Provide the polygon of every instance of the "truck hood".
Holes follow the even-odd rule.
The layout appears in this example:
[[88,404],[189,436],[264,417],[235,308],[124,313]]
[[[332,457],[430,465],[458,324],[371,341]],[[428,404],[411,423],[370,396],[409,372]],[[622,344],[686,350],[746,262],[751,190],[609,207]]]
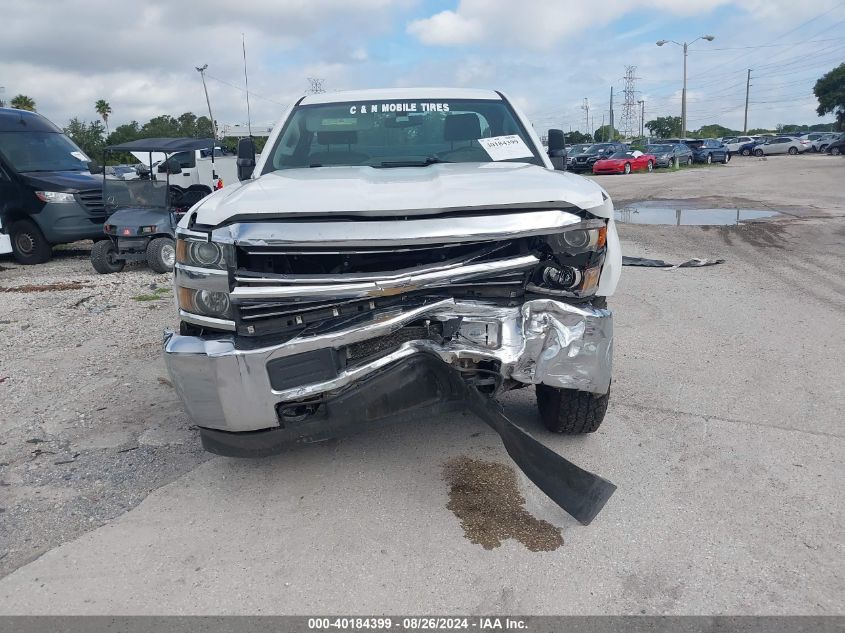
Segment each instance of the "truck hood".
[[52,171],[50,172],[24,172],[20,174],[27,183],[37,190],[69,192],[90,189],[101,189],[103,184],[103,175],[93,175],[87,171]]
[[197,223],[213,227],[230,220],[266,219],[297,216],[336,215],[387,216],[425,214],[471,208],[533,207],[544,208],[564,206],[585,209],[601,208],[597,214],[604,216],[609,205],[604,205],[607,195],[599,185],[583,177],[524,163],[450,163],[421,167],[375,168],[364,166],[346,166],[280,170],[243,184],[226,187],[204,200],[194,209]]

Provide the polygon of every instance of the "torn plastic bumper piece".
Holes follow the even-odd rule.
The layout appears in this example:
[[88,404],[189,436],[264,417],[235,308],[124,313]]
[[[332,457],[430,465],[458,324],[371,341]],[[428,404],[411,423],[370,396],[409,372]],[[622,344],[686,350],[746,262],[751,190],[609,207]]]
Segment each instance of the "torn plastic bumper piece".
[[451,367],[432,354],[414,354],[378,371],[361,381],[326,399],[309,415],[298,421],[276,428],[259,431],[234,433],[202,428],[201,435],[204,448],[212,453],[237,457],[259,457],[279,453],[295,443],[311,443],[400,421],[406,422],[446,411],[470,410],[498,433],[509,455],[528,478],[563,509],[584,525],[589,524],[601,510],[616,488],[612,483],[573,464],[544,445],[508,419],[495,401],[464,381],[460,371]]

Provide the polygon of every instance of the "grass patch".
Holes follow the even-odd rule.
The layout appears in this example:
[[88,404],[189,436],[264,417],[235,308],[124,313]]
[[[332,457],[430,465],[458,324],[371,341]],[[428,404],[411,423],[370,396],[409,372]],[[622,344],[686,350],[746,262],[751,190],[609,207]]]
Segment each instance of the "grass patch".
[[141,294],[132,298],[136,301],[143,302],[160,300],[173,295],[170,295],[170,288],[166,287],[158,287],[151,293]]

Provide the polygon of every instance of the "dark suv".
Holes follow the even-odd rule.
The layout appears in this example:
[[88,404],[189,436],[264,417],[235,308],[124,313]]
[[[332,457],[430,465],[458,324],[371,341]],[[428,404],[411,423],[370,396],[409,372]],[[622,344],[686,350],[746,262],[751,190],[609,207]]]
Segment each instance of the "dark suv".
[[50,260],[53,245],[85,239],[102,238],[105,213],[102,197],[103,177],[90,174],[90,159],[58,128],[45,118],[33,112],[0,107],[0,233],[2,238],[9,237],[14,258],[22,264],[37,264]]
[[692,150],[694,162],[710,164],[714,162],[728,163],[730,159],[730,152],[727,146],[715,139],[705,139],[701,140],[690,140],[686,141],[687,146]]
[[627,147],[624,143],[614,142],[603,142],[593,144],[583,153],[572,156],[572,160],[567,165],[568,169],[578,172],[581,171],[592,171],[593,166],[597,160],[607,158],[614,153],[627,151]]

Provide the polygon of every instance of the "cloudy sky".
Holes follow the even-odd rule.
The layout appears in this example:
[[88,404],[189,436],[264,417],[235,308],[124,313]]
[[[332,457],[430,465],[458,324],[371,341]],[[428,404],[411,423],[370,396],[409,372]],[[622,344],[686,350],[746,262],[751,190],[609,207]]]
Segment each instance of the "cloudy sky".
[[637,100],[645,100],[645,119],[679,113],[683,50],[673,45],[655,46],[657,39],[689,41],[707,33],[717,37],[713,42],[697,41],[689,48],[689,128],[715,122],[741,129],[747,68],[753,69],[749,127],[771,127],[779,123],[814,123],[833,119],[816,117],[812,85],[819,76],[845,60],[845,0],[516,0],[252,0],[242,3],[220,0],[141,1],[103,0],[0,0],[4,34],[0,38],[0,99],[23,93],[35,98],[39,111],[61,126],[72,117],[94,119],[93,102],[102,97],[112,104],[111,127],[134,119],[143,122],[158,114],[205,113],[206,107],[197,66],[208,63],[208,86],[215,117],[221,124],[246,122],[241,36],[246,38],[253,123],[275,123],[285,106],[308,90],[308,77],[322,78],[326,90],[421,85],[488,87],[505,91],[526,110],[539,131],[549,127],[585,129],[583,99],[589,98],[593,127],[601,124],[613,86],[619,127],[625,65],[636,65]]

